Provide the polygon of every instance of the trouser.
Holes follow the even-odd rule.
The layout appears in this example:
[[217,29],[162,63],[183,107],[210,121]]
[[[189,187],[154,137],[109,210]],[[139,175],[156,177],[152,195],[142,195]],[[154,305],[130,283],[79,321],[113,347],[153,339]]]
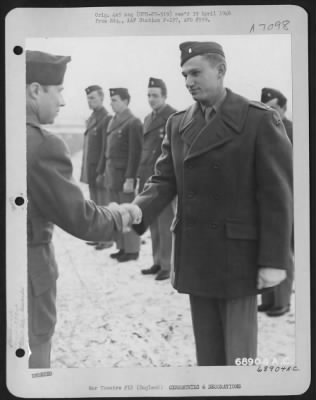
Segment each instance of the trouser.
[[50,361],[51,355],[51,339],[46,342],[37,345],[33,344],[29,346],[30,348],[31,354],[29,358],[29,368],[50,368],[51,360]]
[[[138,253],[140,249],[140,238],[133,229],[130,232],[117,234],[116,243],[118,250],[122,250],[126,253]],[[135,197],[135,193],[125,193],[112,190],[110,192],[110,197],[111,201],[116,202],[119,204],[126,203],[131,203]]]
[[287,276],[285,280],[275,287],[267,292],[262,294],[262,304],[269,307],[274,308],[282,308],[286,307],[290,305],[292,289],[294,277],[294,264],[290,262],[290,266],[287,271]]
[[150,226],[152,244],[153,260],[155,265],[160,265],[162,270],[170,271],[171,265],[172,234],[170,230],[171,223],[174,217],[174,213],[172,203],[170,203],[161,213]]
[[232,299],[219,299],[190,295],[190,300],[193,328],[196,348],[197,362],[198,366],[208,366],[235,365],[236,359],[249,358],[255,360],[257,353],[257,296],[251,296]]
[[29,346],[31,353],[29,360],[29,368],[50,368],[51,341],[55,327],[56,321],[56,281],[53,282],[50,288],[41,293],[36,295],[32,289],[32,285],[30,279],[28,279],[28,330]]

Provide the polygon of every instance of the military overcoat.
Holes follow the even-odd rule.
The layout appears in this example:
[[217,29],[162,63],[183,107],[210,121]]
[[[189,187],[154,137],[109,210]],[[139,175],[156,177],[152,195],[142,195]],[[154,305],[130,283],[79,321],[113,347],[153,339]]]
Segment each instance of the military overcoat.
[[104,107],[92,113],[87,122],[87,126],[84,135],[84,141],[82,162],[81,175],[80,180],[92,186],[95,186],[97,176],[99,172],[99,166],[105,150],[105,141],[107,127],[111,117]]
[[106,159],[106,167],[107,183],[111,190],[119,192],[123,190],[123,185],[127,177],[128,178],[132,178],[136,180],[141,157],[143,141],[142,123],[139,119],[135,117],[129,109],[126,110],[112,118],[108,126],[107,133],[107,143],[105,155]]
[[135,201],[143,211],[142,223],[133,227],[140,235],[166,205],[178,194],[177,212],[171,228],[173,232],[173,247],[172,284],[180,292],[219,298],[231,298],[256,294],[257,272],[259,266],[286,269],[292,260],[291,239],[293,216],[292,175],[292,147],[279,116],[276,112],[260,103],[249,101],[227,89],[227,95],[220,109],[212,120],[206,123],[198,103],[183,112],[176,113],[168,119],[165,138],[162,145],[163,153],[156,163],[155,174]]

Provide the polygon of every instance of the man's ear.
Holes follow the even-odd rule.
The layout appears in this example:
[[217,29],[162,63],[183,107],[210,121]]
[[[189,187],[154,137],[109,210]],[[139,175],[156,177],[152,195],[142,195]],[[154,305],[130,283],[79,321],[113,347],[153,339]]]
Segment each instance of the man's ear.
[[218,76],[219,78],[223,78],[225,76],[226,70],[226,64],[224,63],[220,63],[220,65],[219,63],[217,67],[218,71]]
[[32,82],[32,83],[28,85],[28,93],[29,91],[30,98],[34,99],[34,100],[38,98],[42,90],[42,88],[40,84],[36,82]]

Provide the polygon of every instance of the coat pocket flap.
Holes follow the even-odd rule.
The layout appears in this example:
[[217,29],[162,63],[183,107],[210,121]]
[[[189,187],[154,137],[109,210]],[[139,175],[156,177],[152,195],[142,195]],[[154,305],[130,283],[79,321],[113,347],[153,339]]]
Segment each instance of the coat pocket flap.
[[253,240],[257,239],[258,235],[257,228],[255,225],[237,222],[233,222],[229,221],[231,222],[226,222],[226,236],[227,238],[236,239],[248,239]]

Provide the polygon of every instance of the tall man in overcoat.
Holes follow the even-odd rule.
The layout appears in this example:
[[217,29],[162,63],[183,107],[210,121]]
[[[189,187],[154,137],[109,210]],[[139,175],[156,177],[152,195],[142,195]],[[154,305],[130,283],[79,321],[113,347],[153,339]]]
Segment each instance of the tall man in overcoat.
[[[107,143],[105,153],[105,182],[110,191],[110,200],[119,203],[130,203],[134,200],[137,181],[137,172],[140,164],[143,140],[142,125],[141,121],[133,115],[129,108],[130,98],[130,94],[126,88],[110,88],[111,106],[115,114],[110,121],[107,130]],[[116,243],[118,251],[110,256],[120,262],[125,262],[131,260],[135,260],[139,257],[140,243],[140,237],[132,231],[118,235]]]
[[[89,189],[90,199],[99,205],[108,205],[109,201],[109,195],[108,191],[102,184],[102,182],[97,182],[98,172],[104,150],[105,152],[104,145],[106,138],[106,130],[111,117],[103,105],[104,99],[104,93],[102,88],[98,85],[91,85],[85,89],[88,105],[92,112],[87,121],[84,138],[82,164],[80,181],[88,184]],[[86,242],[90,245],[95,245],[98,251],[111,246],[114,242]]]
[[[294,265],[291,261],[287,270],[287,278],[270,291],[265,292],[262,296],[262,304],[258,306],[258,311],[265,312],[268,316],[275,317],[282,316],[290,310],[291,297],[294,277]],[[292,122],[286,117],[287,103],[287,98],[278,90],[266,87],[261,90],[261,102],[269,106],[277,111],[281,118],[290,141],[293,142],[293,131]]]
[[[148,178],[154,174],[154,167],[157,160],[161,153],[161,146],[165,133],[165,127],[168,117],[173,114],[176,110],[166,103],[167,93],[167,87],[163,80],[151,77],[148,83],[148,101],[153,111],[145,117],[143,130],[144,136],[144,140],[141,163],[140,162],[139,175],[140,180],[139,191],[143,190],[144,185]],[[170,228],[172,220],[174,216],[173,204],[170,202],[150,226],[151,238],[152,243],[153,265],[149,268],[141,270],[143,274],[157,274],[155,280],[161,280],[168,279],[170,275],[170,269],[172,241]]]
[[257,344],[257,296],[258,290],[276,285],[284,279],[291,257],[291,238],[293,215],[292,192],[292,149],[279,115],[271,109],[260,103],[250,101],[224,87],[226,64],[224,52],[219,44],[212,42],[185,42],[180,45],[182,73],[187,87],[196,104],[171,116],[168,121],[161,155],[156,164],[155,175],[150,178],[143,192],[134,200],[142,212],[142,222],[134,227],[140,235],[172,199],[177,195],[177,212],[171,228],[173,233],[173,260],[171,278],[173,286],[180,292],[189,294],[198,365],[234,365],[239,358],[256,358]]
[[65,105],[62,93],[64,76],[70,57],[54,55],[37,51],[26,51],[26,107],[27,129],[27,195],[28,199],[27,216],[28,267],[28,327],[29,345],[31,352],[29,363],[29,368],[50,368],[50,360],[51,344],[56,322],[56,283],[58,272],[52,240],[54,224],[80,239],[98,241],[110,240],[135,220],[132,205],[130,204],[118,206],[99,207],[93,202],[85,199],[79,187],[74,180],[72,173],[73,169],[68,148],[62,139],[44,130],[41,125],[52,124],[60,108]]

